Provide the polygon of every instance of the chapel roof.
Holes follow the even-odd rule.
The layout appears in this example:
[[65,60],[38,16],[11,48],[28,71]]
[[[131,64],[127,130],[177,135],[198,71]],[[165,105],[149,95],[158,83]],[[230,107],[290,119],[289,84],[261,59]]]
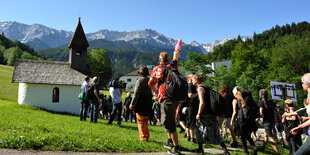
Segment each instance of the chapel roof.
[[69,63],[67,62],[45,61],[34,60],[22,59],[17,59],[15,63],[14,71],[13,73],[12,82],[28,83],[37,84],[49,84],[70,85],[81,85],[84,79],[85,75],[71,68]]
[[89,46],[88,42],[86,37],[82,26],[80,21],[80,17],[79,20],[79,21],[74,34],[73,35],[71,40],[68,46],[68,48],[76,48],[87,49]]

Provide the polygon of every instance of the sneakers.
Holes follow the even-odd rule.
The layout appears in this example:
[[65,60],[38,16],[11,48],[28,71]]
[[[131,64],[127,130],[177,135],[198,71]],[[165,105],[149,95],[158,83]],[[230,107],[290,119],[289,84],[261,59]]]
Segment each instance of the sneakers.
[[198,153],[204,153],[204,150],[202,148],[198,148],[196,149],[191,151],[191,152]]
[[238,147],[238,142],[237,141],[233,141],[230,145],[231,147],[236,148]]
[[196,143],[197,143],[197,140],[195,138],[191,138],[191,142]]
[[187,141],[191,142],[189,141],[191,141],[191,137],[189,137],[191,136],[187,137]]
[[164,144],[164,147],[170,149],[172,149],[173,145],[172,140],[169,139],[167,142],[167,143]]
[[227,149],[224,151],[224,155],[230,155],[230,154]]
[[169,155],[170,154],[176,154],[180,155],[181,153],[181,152],[178,147],[174,147],[173,149],[167,151]]

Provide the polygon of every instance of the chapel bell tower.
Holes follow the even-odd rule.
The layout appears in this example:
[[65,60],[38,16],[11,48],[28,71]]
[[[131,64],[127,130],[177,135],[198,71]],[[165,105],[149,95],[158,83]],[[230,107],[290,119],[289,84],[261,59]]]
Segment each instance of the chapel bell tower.
[[87,67],[87,49],[89,46],[88,42],[83,29],[80,20],[80,16],[79,19],[78,24],[71,40],[68,46],[69,50],[70,48],[69,55],[69,61],[71,68],[72,68],[86,75],[88,75],[90,72],[89,67]]

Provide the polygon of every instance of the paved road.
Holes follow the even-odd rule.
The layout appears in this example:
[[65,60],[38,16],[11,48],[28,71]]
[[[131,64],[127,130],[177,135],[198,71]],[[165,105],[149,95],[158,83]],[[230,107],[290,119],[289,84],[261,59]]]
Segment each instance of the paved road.
[[[42,151],[30,150],[26,150],[6,149],[0,149],[0,155],[31,155],[35,154],[44,155],[96,155],[100,154],[107,155],[137,155],[135,154],[142,155],[164,155],[169,154],[166,152],[159,152],[139,153],[112,153],[92,152],[77,152],[57,151]],[[204,148],[204,152],[206,153],[217,154],[222,154],[225,152],[220,148]],[[258,137],[260,134],[261,136],[260,140],[255,143],[262,146],[262,144],[264,129],[259,129],[257,132]],[[242,147],[240,143],[238,148],[234,148],[228,147],[228,150],[232,152],[235,151],[242,151]],[[182,154],[192,154],[194,153],[182,151]]]

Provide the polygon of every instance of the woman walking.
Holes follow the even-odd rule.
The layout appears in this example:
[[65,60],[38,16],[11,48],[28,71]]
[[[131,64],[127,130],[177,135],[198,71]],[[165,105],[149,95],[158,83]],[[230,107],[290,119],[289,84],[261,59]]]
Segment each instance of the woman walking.
[[131,104],[129,108],[134,110],[136,114],[138,125],[139,130],[140,140],[147,141],[148,141],[149,137],[148,120],[149,117],[152,113],[152,103],[153,105],[152,97],[152,93],[151,89],[148,85],[149,77],[148,79],[149,72],[147,66],[142,66],[144,67],[140,67],[139,73],[141,77],[137,81],[135,86],[135,90],[133,98]]
[[223,85],[221,88],[220,93],[224,99],[226,103],[225,102],[226,106],[225,113],[224,117],[227,129],[228,128],[229,128],[231,135],[232,140],[231,141],[231,147],[235,147],[234,148],[238,147],[238,142],[236,141],[236,137],[233,126],[230,126],[231,118],[233,111],[233,109],[232,102],[234,98],[231,94],[227,85]]
[[243,108],[247,107],[246,106],[246,105],[255,104],[252,97],[251,96],[250,92],[245,90],[241,92],[241,88],[237,86],[233,89],[233,93],[236,99],[233,100],[233,112],[231,121],[230,125],[232,126],[234,121],[237,119],[238,129],[239,134],[241,137],[242,144],[244,151],[245,154],[249,154],[247,147],[247,143],[246,140],[249,141],[250,144],[253,151],[252,152],[253,155],[256,155],[257,153],[257,149],[253,140],[250,135],[252,131],[255,131],[257,127],[256,124],[255,119],[252,120],[244,118]]
[[229,155],[229,153],[219,131],[218,121],[216,117],[217,116],[212,115],[211,113],[210,92],[209,94],[210,88],[202,84],[203,80],[203,75],[201,74],[197,74],[193,76],[192,84],[193,83],[197,88],[198,95],[199,101],[199,105],[198,112],[196,116],[196,137],[198,142],[199,148],[194,151],[198,153],[203,153],[203,143],[210,144],[220,144],[223,150],[225,155]]

